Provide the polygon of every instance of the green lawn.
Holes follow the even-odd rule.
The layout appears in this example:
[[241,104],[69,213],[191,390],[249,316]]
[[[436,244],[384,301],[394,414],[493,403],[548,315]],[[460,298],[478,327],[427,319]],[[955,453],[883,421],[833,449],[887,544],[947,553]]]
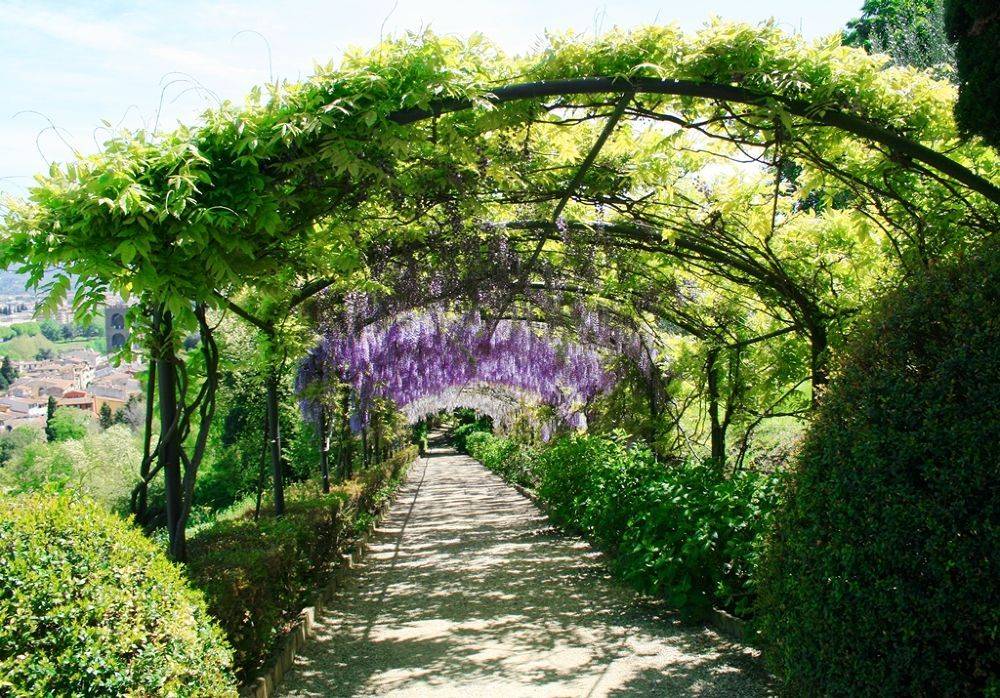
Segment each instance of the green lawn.
[[104,351],[104,339],[102,338],[68,340],[55,343],[41,335],[31,336],[22,335],[4,342],[0,342],[0,357],[8,356],[13,360],[20,361],[33,359],[41,349],[49,349],[58,354],[88,348],[92,348],[98,351]]

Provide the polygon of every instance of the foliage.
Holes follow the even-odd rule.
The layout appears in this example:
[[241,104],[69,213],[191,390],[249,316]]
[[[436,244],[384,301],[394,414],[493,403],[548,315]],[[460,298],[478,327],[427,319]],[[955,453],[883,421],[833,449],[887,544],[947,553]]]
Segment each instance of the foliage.
[[533,459],[534,452],[509,438],[496,436],[487,430],[476,429],[467,435],[465,445],[467,452],[507,481],[525,487],[535,487],[537,482]]
[[13,365],[9,356],[4,356],[2,362],[0,365],[0,375],[6,380],[8,384],[13,383],[18,378],[19,374],[18,370]]
[[[927,144],[948,143],[954,135],[949,113],[951,92],[929,79],[904,70],[880,70],[881,62],[830,41],[810,44],[771,25],[757,27],[717,22],[690,36],[669,25],[612,33],[590,40],[568,35],[552,35],[548,46],[532,55],[510,59],[479,35],[466,42],[425,33],[386,42],[367,53],[351,52],[339,67],[325,66],[303,83],[273,85],[253,91],[243,108],[227,103],[205,114],[202,124],[165,133],[125,133],[108,140],[101,152],[66,166],[56,166],[31,190],[29,202],[15,202],[4,224],[8,237],[2,263],[19,265],[48,290],[48,305],[69,294],[71,276],[79,280],[74,302],[81,312],[93,311],[109,291],[141,298],[150,308],[164,304],[186,330],[193,326],[192,304],[221,305],[219,297],[251,285],[263,293],[262,304],[286,300],[300,273],[316,278],[339,273],[347,287],[353,285],[368,243],[380,242],[377,230],[352,227],[375,211],[405,217],[411,207],[452,203],[483,175],[516,198],[520,170],[537,169],[539,153],[526,157],[511,145],[543,110],[540,100],[497,107],[485,99],[495,84],[513,80],[535,81],[586,76],[663,77],[700,83],[734,84],[767,95],[742,121],[750,134],[786,123],[785,134],[807,145],[795,155],[823,171],[832,165],[816,152],[838,154],[832,169],[875,181],[888,173],[897,186],[912,180],[899,157],[890,161],[880,150],[853,149],[850,137],[827,129],[799,129],[784,105],[807,104],[812,115],[837,108]],[[403,110],[424,108],[438,98],[470,99],[475,109],[429,124],[401,125],[389,117]],[[691,122],[710,114],[722,104],[656,95],[637,97],[645,107],[680,111]],[[643,157],[635,179],[614,188],[654,181],[663,165]],[[965,162],[982,158],[973,146],[961,146],[950,155]],[[551,189],[562,182],[534,179],[532,190]],[[564,146],[558,152],[578,163],[577,147]],[[590,188],[596,195],[618,179],[611,177]],[[61,270],[52,281],[43,282],[45,270],[58,265]],[[467,214],[483,210],[487,204],[469,200]],[[427,232],[419,227],[399,234],[417,237]],[[580,104],[603,104],[603,94]]]
[[46,423],[46,429],[50,441],[65,441],[81,439],[93,428],[93,419],[90,413],[80,409],[63,406],[53,410]]
[[1000,505],[1000,409],[995,398],[1000,392],[1000,255],[993,245],[982,253],[938,268],[893,293],[870,314],[870,323],[853,341],[807,435],[791,481],[787,504],[780,509],[767,551],[761,584],[760,617],[769,660],[791,695],[976,695],[1000,691],[1000,650],[996,641],[1000,618],[1000,529],[996,514]]
[[31,495],[4,499],[0,511],[0,674],[5,696],[66,695],[89,696],[236,696],[230,669],[231,653],[215,623],[208,617],[202,597],[186,585],[179,571],[137,530],[90,502],[62,497]]
[[114,417],[110,405],[107,403],[103,403],[99,412],[99,423],[102,428],[106,429],[114,423]]
[[41,335],[41,328],[38,322],[32,321],[24,322],[14,323],[9,326],[16,336],[34,337]]
[[34,360],[38,354],[44,350],[54,351],[56,345],[42,335],[33,336],[25,335],[17,335],[10,339],[0,343],[0,355],[17,361]]
[[8,432],[0,433],[0,447],[7,455],[7,461],[0,461],[0,465],[5,465],[14,460],[19,453],[32,444],[45,443],[46,440],[44,430],[36,426],[21,425]]
[[20,433],[24,428],[17,429],[10,436],[2,437],[3,442],[12,444],[12,454],[7,467],[0,471],[0,489],[14,493],[43,491],[72,493],[77,496],[85,496],[109,509],[122,514],[127,513],[131,491],[137,480],[142,453],[137,437],[125,426],[113,425],[106,430],[90,432],[80,438],[45,443],[36,429]]
[[871,53],[888,53],[897,64],[933,69],[947,77],[954,69],[955,57],[944,27],[945,0],[865,0],[861,10],[861,16],[848,22],[844,40],[845,44],[862,47]]
[[429,428],[427,420],[420,420],[413,425],[411,429],[410,442],[418,447],[419,453],[422,457],[427,452],[428,446],[428,438]]
[[190,561],[186,568],[193,585],[205,594],[211,614],[218,619],[235,651],[239,676],[247,680],[272,650],[275,639],[303,605],[306,597],[352,539],[358,516],[371,514],[391,492],[405,474],[407,466],[416,456],[416,448],[407,448],[355,478],[334,487],[329,494],[320,493],[317,481],[303,481],[286,488],[286,512],[281,518],[275,518],[266,506],[259,519],[254,519],[252,505],[196,530],[189,543]]
[[960,85],[958,101],[955,106],[955,116],[959,127],[965,134],[977,134],[996,149],[1000,149],[1000,59],[1000,15],[993,0],[947,0],[946,23],[949,38],[955,43],[958,79]]
[[487,417],[480,417],[459,425],[452,430],[450,435],[452,443],[459,452],[464,453],[469,453],[470,447],[467,440],[476,433],[492,433],[493,427],[492,420]]
[[50,318],[42,321],[39,326],[41,335],[53,342],[66,341],[76,338],[96,338],[104,335],[103,326],[95,322],[84,325],[73,323],[58,323]]
[[[329,331],[303,364],[299,379],[300,392],[313,383],[327,381],[335,391],[343,383],[350,383],[356,396],[357,427],[368,421],[369,405],[375,397],[387,397],[413,422],[439,409],[462,405],[488,412],[497,424],[508,419],[523,402],[540,402],[557,409],[560,421],[575,425],[582,424],[581,408],[614,380],[602,367],[601,356],[592,347],[567,340],[524,321],[503,320],[492,326],[479,310],[458,315],[437,308],[400,314],[387,322],[370,325],[355,333],[345,330]],[[305,400],[305,409],[315,411],[312,401]]]
[[642,591],[665,598],[688,618],[701,618],[715,605],[744,617],[750,614],[761,542],[778,499],[778,477],[743,470],[726,477],[709,463],[661,462],[645,447],[626,444],[622,439],[591,436],[564,437],[534,453],[505,438],[478,433],[469,440],[470,453],[509,481],[534,486],[552,521],[569,530],[584,534],[595,544],[614,554],[613,569]]

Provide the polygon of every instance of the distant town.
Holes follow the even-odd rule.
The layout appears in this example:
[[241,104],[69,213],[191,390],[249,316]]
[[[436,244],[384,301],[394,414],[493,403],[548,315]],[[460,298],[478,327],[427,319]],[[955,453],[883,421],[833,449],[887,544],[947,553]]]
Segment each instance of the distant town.
[[34,293],[20,289],[9,278],[0,293],[0,433],[9,432],[20,426],[45,427],[49,398],[54,398],[56,405],[82,410],[98,421],[102,412],[117,416],[123,415],[136,401],[142,402],[143,388],[136,375],[146,367],[141,363],[113,365],[108,356],[129,341],[125,322],[125,305],[111,302],[105,309],[104,317],[86,326],[76,325],[70,308],[61,307],[49,317],[36,317],[37,299]]

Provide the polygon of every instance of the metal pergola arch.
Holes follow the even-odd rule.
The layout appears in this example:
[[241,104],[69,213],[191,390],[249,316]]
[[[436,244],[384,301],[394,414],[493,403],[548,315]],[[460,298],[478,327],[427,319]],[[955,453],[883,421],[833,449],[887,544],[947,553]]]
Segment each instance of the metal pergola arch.
[[[727,84],[662,78],[593,76],[507,84],[490,89],[481,99],[496,105],[532,99],[578,95],[612,94],[618,97],[603,130],[579,166],[570,183],[560,196],[551,220],[533,222],[532,227],[545,230],[554,228],[564,208],[580,184],[587,169],[592,166],[614,128],[623,116],[631,99],[640,94],[651,94],[690,97],[762,107],[775,106],[789,113],[879,144],[901,161],[916,161],[964,185],[1000,207],[1000,187],[947,156],[864,118],[834,108],[818,107],[807,102]],[[468,98],[443,98],[431,102],[428,106],[400,109],[386,117],[393,123],[403,126],[474,108],[473,100]],[[306,283],[292,292],[287,308],[289,312],[335,283],[336,278],[321,278]],[[243,319],[270,335],[276,331],[274,321],[256,317],[220,293],[215,292],[223,304]],[[280,436],[271,437],[271,458],[275,473],[277,510],[282,509],[280,450]],[[537,244],[513,293],[527,284],[533,267],[548,237],[543,233]],[[276,387],[269,379],[269,408],[273,408],[273,422],[276,422]]]
[[[881,144],[898,156],[919,161],[964,184],[1000,206],[1000,188],[947,156],[868,120],[833,108],[819,107],[806,102],[754,91],[742,87],[717,83],[642,77],[631,78],[595,76],[569,79],[519,83],[496,87],[482,97],[495,105],[536,98],[613,93],[622,94],[654,94],[695,97],[756,106],[778,105],[793,115],[812,119],[820,123]],[[402,126],[445,114],[473,108],[472,99],[446,98],[432,102],[427,108],[408,108],[390,114],[388,119]]]

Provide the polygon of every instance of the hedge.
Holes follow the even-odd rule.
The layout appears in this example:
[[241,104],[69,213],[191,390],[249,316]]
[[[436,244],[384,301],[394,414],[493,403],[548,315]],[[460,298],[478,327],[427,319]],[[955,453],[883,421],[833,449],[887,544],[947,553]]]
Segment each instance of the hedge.
[[33,494],[0,498],[0,695],[23,696],[62,695],[85,696],[234,696],[236,692],[231,667],[232,655],[218,626],[208,616],[202,595],[190,589],[178,568],[142,533],[94,502],[74,501],[66,497]]
[[235,651],[238,675],[243,680],[250,678],[272,651],[277,638],[294,618],[321,579],[402,479],[408,466],[417,456],[417,447],[411,446],[323,494],[316,482],[298,483],[286,488],[286,509],[283,517],[275,518],[267,508],[256,521],[251,508],[233,519],[218,521],[197,531],[190,540],[188,572],[193,584],[205,594],[211,614],[218,619]]
[[468,439],[470,453],[508,481],[535,488],[552,521],[564,529],[580,533],[612,555],[612,570],[644,592],[665,598],[691,620],[701,619],[715,606],[745,617],[751,614],[754,594],[754,572],[767,526],[779,493],[778,477],[754,472],[741,472],[725,477],[709,463],[661,462],[645,447],[624,444],[620,439],[595,436],[564,437],[539,450],[527,449],[506,438],[477,434]]
[[462,424],[453,429],[450,435],[452,443],[460,453],[468,453],[466,441],[470,436],[479,433],[492,433],[491,419],[487,418],[480,418],[473,421]]
[[1000,695],[1000,488],[1000,251],[987,254],[929,272],[883,302],[848,350],[824,397],[795,467],[788,503],[777,512],[775,532],[767,549],[760,594],[760,620],[769,659],[791,695]]

